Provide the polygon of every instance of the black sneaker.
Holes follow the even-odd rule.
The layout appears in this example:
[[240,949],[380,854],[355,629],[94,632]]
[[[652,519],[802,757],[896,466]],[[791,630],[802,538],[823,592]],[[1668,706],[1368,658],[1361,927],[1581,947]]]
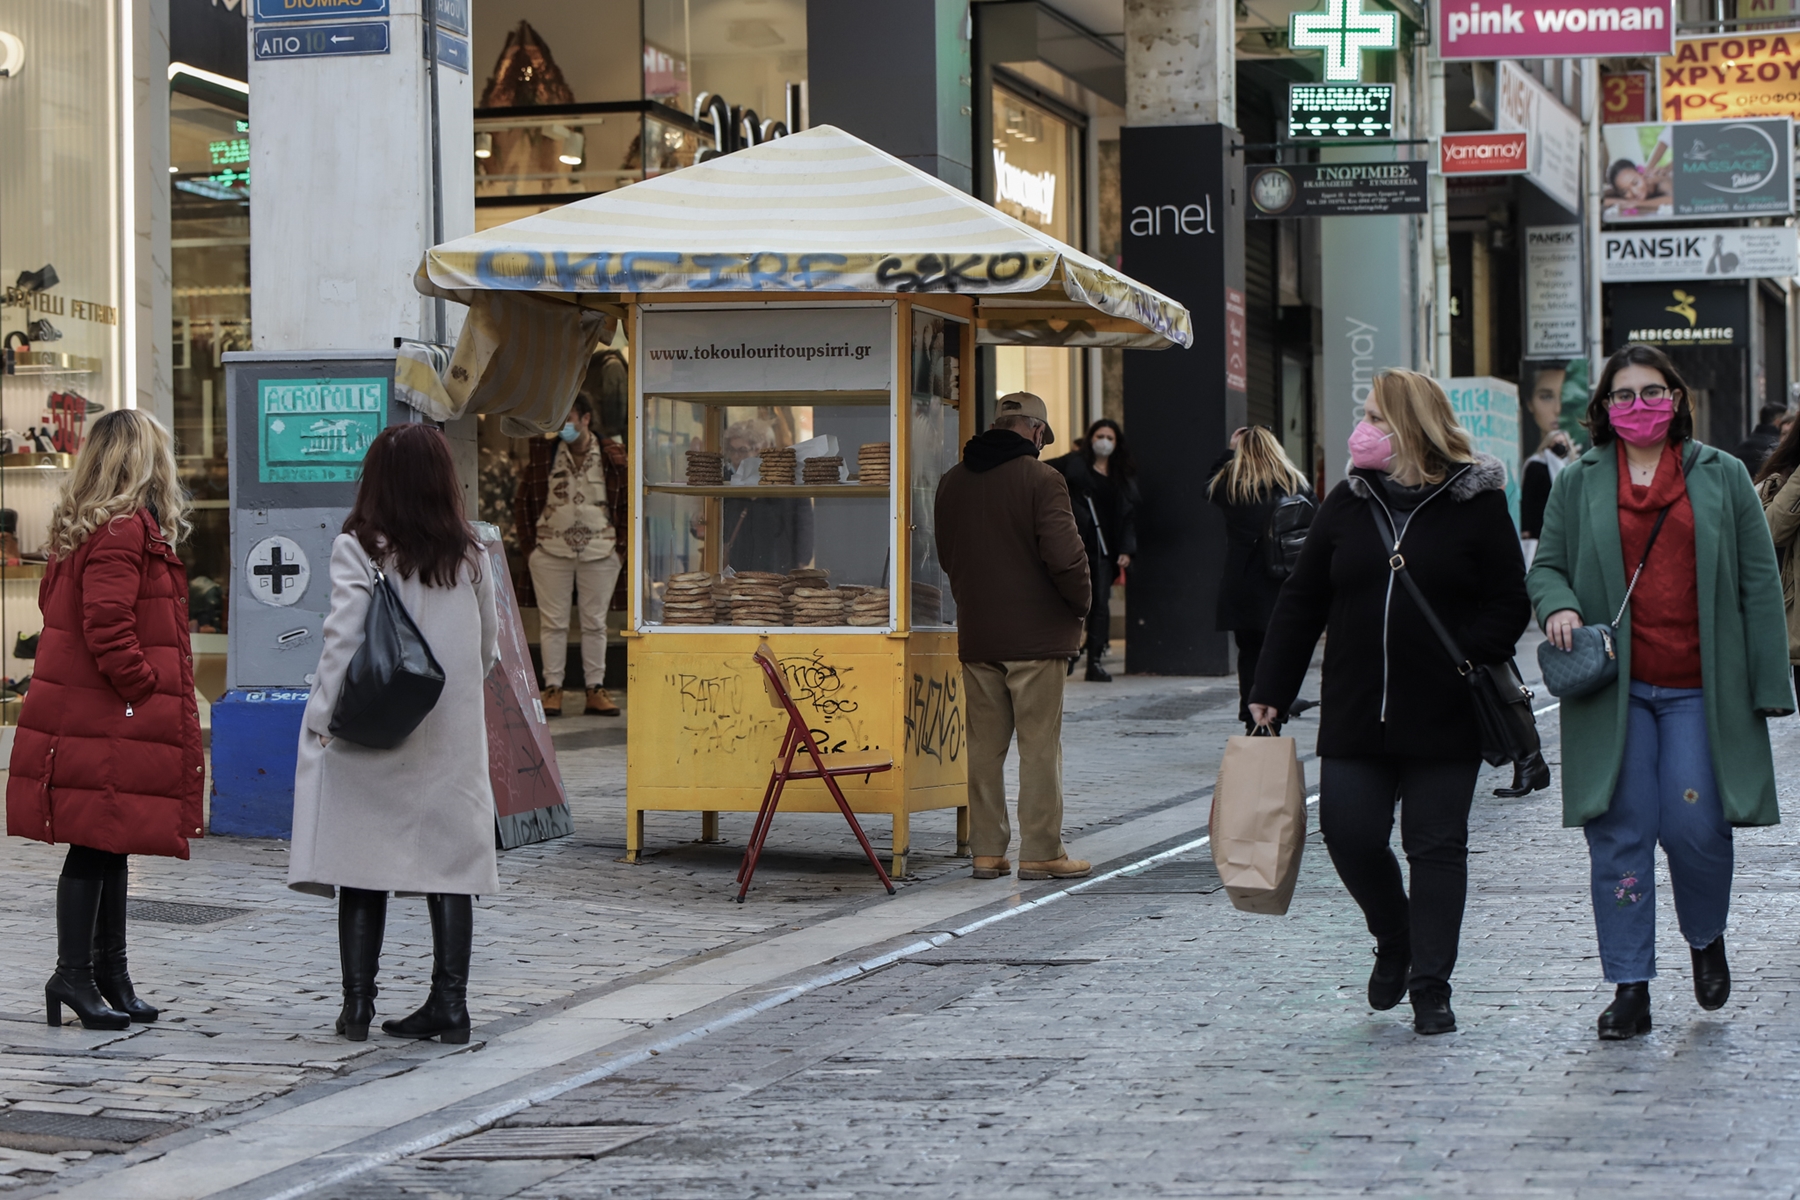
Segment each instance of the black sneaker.
[[1410,968],[1410,946],[1403,944],[1399,949],[1387,952],[1378,947],[1374,952],[1376,961],[1368,983],[1368,1003],[1376,1011],[1386,1011],[1395,1007],[1406,994]]
[[1457,1031],[1457,1023],[1451,1007],[1448,992],[1433,991],[1414,991],[1411,998],[1414,1011],[1414,1027],[1417,1034],[1427,1037]]

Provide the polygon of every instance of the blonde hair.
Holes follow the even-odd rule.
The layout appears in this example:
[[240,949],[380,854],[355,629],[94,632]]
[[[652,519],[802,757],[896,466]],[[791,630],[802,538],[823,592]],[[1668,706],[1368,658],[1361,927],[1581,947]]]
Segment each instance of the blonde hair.
[[1390,472],[1397,475],[1412,467],[1424,483],[1442,483],[1450,466],[1475,462],[1475,453],[1468,433],[1461,427],[1446,395],[1435,379],[1406,369],[1392,368],[1378,373],[1373,382],[1374,397],[1392,433],[1394,459]]
[[51,515],[46,550],[52,559],[72,555],[99,527],[147,508],[153,510],[165,539],[175,545],[189,535],[188,500],[178,482],[172,435],[159,421],[142,410],[126,409],[106,413],[92,424]]
[[1261,426],[1251,426],[1246,429],[1235,454],[1207,485],[1209,499],[1223,481],[1228,501],[1236,504],[1253,503],[1278,490],[1296,494],[1309,488],[1307,478],[1286,454],[1281,444],[1271,431]]

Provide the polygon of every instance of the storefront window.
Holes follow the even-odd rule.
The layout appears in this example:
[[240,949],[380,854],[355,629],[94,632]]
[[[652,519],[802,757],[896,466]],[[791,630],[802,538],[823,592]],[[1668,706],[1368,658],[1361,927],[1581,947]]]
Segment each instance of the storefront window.
[[173,335],[172,369],[174,430],[182,482],[192,493],[194,533],[183,549],[190,577],[190,619],[197,634],[225,633],[230,581],[228,473],[223,353],[250,349],[250,255],[247,99],[233,103],[176,92],[171,95],[171,264]]
[[[992,93],[991,202],[1001,211],[1054,238],[1079,248],[1082,243],[1080,219],[1082,186],[1077,126],[1053,112],[998,86]],[[1044,399],[1057,440],[1045,448],[1044,458],[1069,451],[1074,439],[1082,436],[1087,411],[1082,351],[1054,348],[1003,346],[995,350],[994,398],[1015,391],[1028,391]]]
[[806,0],[763,0],[751,5],[738,0],[644,0],[644,96],[686,113],[693,113],[695,100],[706,93],[722,96],[730,107],[754,111],[761,120],[785,121],[786,84],[801,82],[807,74]]

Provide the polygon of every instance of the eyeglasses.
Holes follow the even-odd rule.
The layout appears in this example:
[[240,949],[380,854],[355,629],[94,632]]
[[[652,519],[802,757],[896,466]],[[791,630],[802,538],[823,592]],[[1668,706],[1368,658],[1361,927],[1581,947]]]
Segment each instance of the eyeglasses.
[[1608,405],[1620,405],[1629,403],[1636,399],[1654,402],[1672,399],[1674,393],[1671,388],[1660,385],[1649,385],[1635,392],[1628,389],[1618,389],[1607,394]]

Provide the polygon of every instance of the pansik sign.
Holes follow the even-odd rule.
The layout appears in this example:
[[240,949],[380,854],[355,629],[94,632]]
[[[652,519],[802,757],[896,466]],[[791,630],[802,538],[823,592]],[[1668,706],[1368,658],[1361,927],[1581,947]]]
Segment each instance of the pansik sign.
[[1529,135],[1522,132],[1474,133],[1444,134],[1440,139],[1440,172],[1444,175],[1492,175],[1525,173],[1529,168]]
[[1769,228],[1708,228],[1669,232],[1609,232],[1601,236],[1599,260],[1602,282],[1716,279],[1787,278],[1800,274],[1800,231],[1784,226]]
[[1528,227],[1525,231],[1525,306],[1526,312],[1525,357],[1578,357],[1585,353],[1582,301],[1581,238],[1579,225]]
[[1402,162],[1297,164],[1276,166],[1260,165],[1247,167],[1247,192],[1251,202],[1247,215],[1254,220],[1305,217],[1425,214],[1428,210],[1426,162]]
[[1746,284],[1692,283],[1671,285],[1625,285],[1607,289],[1609,313],[1609,351],[1631,342],[1668,347],[1705,345],[1735,346],[1748,345],[1748,297]]
[[1792,124],[1788,118],[1603,126],[1603,221],[1622,223],[1728,217],[1783,215],[1794,212],[1794,187],[1791,164]]
[[1662,55],[1672,51],[1676,17],[1672,0],[1646,4],[1625,0],[1593,0],[1575,5],[1562,0],[1507,0],[1438,0],[1436,28],[1443,31],[1439,52],[1443,60],[1485,60],[1519,58],[1610,57]]
[[670,394],[694,392],[861,390],[887,390],[891,383],[892,312],[889,306],[697,311],[683,305],[679,310],[645,305],[640,324],[642,389],[647,393]]
[[1560,104],[1551,93],[1514,61],[1500,62],[1497,74],[1497,99],[1496,128],[1501,131],[1529,133],[1533,158],[1526,174],[1537,186],[1573,214],[1580,210],[1582,131],[1580,119]]
[[1677,42],[1671,54],[1658,60],[1661,89],[1660,116],[1669,121],[1707,120],[1736,117],[1775,117],[1800,115],[1800,34],[1790,32],[1748,36],[1685,38]]
[[1289,88],[1289,137],[1297,139],[1350,138],[1388,138],[1393,136],[1394,84],[1322,84],[1290,83]]

